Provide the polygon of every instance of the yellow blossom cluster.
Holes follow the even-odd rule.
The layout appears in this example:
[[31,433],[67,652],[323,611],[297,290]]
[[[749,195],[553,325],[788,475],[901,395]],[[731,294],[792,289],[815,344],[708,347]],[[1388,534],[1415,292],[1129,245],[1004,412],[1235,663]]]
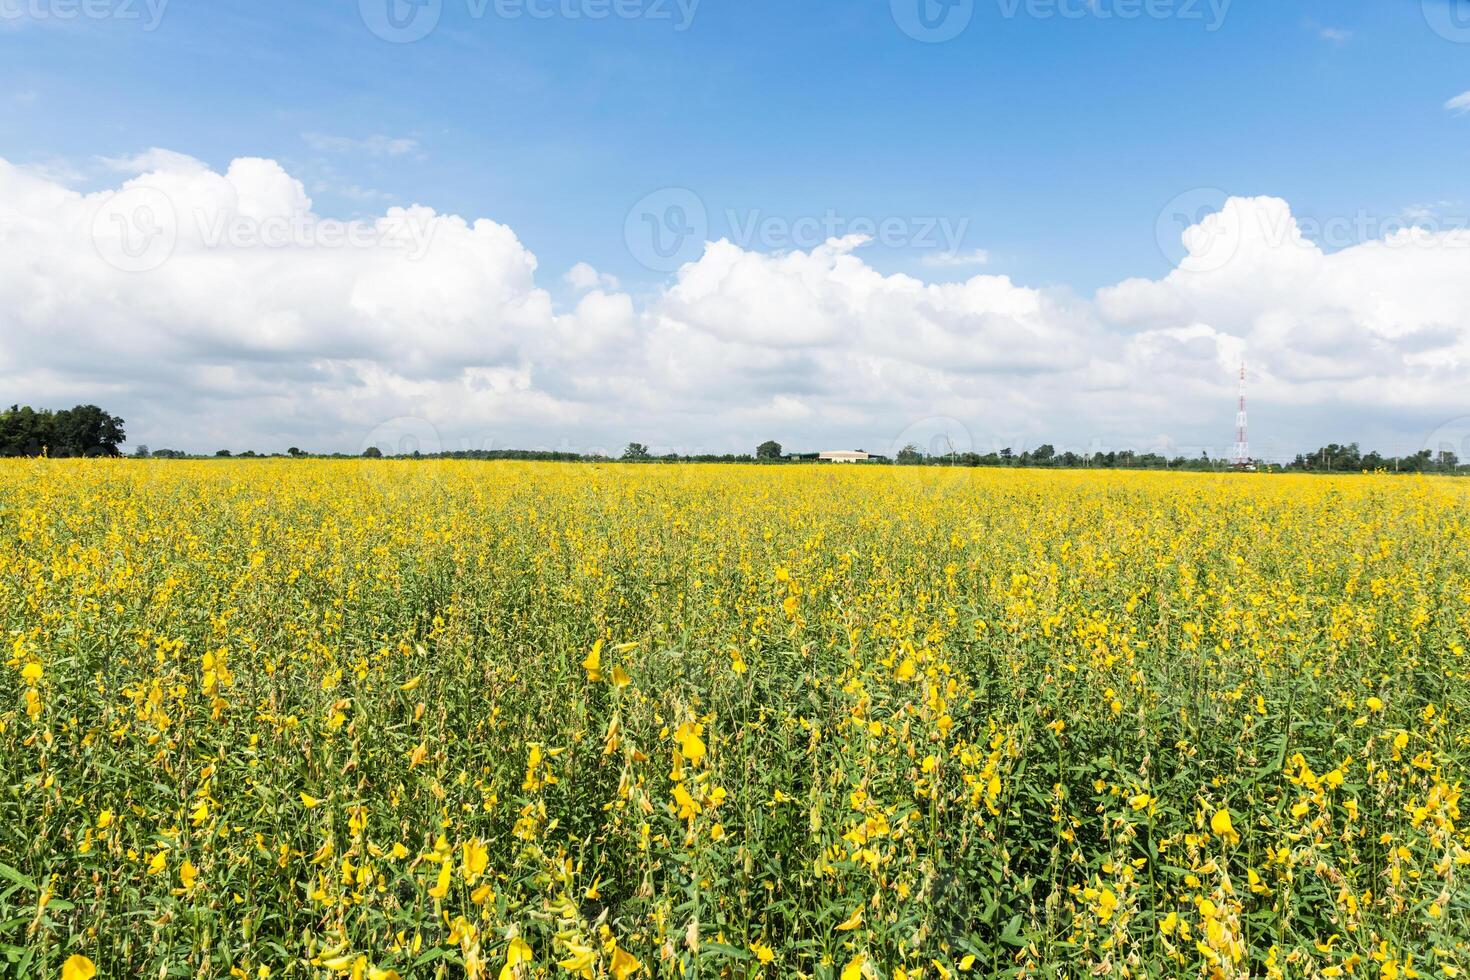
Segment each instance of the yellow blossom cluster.
[[1470,483],[1452,479],[788,466],[530,464],[399,460],[39,460],[0,463],[0,758],[5,776],[0,842],[0,976],[268,978],[799,977],[877,980],[966,976],[1457,977],[1470,970],[1470,836],[1459,807],[1470,761]]

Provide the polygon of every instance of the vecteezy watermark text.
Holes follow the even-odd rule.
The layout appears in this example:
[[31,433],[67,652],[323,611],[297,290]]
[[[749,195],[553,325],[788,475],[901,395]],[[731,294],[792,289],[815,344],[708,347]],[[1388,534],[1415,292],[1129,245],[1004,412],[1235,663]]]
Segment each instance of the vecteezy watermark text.
[[1155,229],[1158,248],[1171,265],[1186,272],[1216,272],[1232,263],[1248,240],[1256,249],[1277,250],[1287,248],[1314,249],[1329,253],[1364,245],[1387,250],[1409,249],[1424,250],[1470,249],[1470,214],[1446,215],[1435,209],[1422,208],[1385,214],[1361,210],[1348,214],[1326,215],[1296,214],[1284,208],[1261,207],[1232,197],[1220,188],[1195,188],[1175,196],[1157,215]]
[[970,224],[969,218],[953,219],[941,216],[885,217],[845,216],[830,208],[822,214],[792,218],[765,214],[757,209],[743,212],[728,209],[724,215],[734,243],[746,249],[757,248],[764,250],[812,249],[834,238],[861,236],[885,248],[910,248],[934,250],[953,255],[958,254]]
[[[1224,24],[1234,0],[983,0],[993,5],[999,18],[1006,20],[1128,21],[1147,20],[1172,20],[1201,23],[1207,32],[1217,32]],[[982,0],[889,0],[894,23],[908,36],[925,43],[938,43],[954,39],[966,31],[975,19]]]
[[461,6],[466,17],[475,21],[493,18],[501,20],[635,20],[670,23],[675,32],[685,32],[692,26],[701,0],[359,0],[359,12],[364,23],[375,36],[392,43],[411,43],[425,38],[435,30],[443,16],[446,2]]
[[156,30],[162,22],[169,0],[0,0],[0,21],[58,22],[63,23],[83,20],[137,22],[148,32]]
[[625,220],[624,238],[631,254],[641,264],[654,271],[671,272],[700,257],[706,242],[719,237],[746,250],[772,251],[811,250],[832,240],[857,236],[885,248],[925,250],[940,255],[959,256],[971,223],[969,218],[932,215],[851,215],[829,208],[819,214],[797,215],[771,214],[760,209],[727,209],[722,212],[723,227],[714,228],[703,198],[687,188],[664,188],[645,196],[630,209]]
[[367,222],[325,218],[303,211],[257,217],[222,208],[178,208],[170,196],[158,188],[137,185],[104,198],[92,217],[91,237],[96,251],[109,264],[125,272],[150,272],[163,266],[180,247],[209,250],[284,249],[381,249],[397,252],[410,261],[420,260],[428,253],[436,227],[435,215],[413,210],[399,210]]
[[1171,20],[1200,22],[1208,32],[1218,31],[1223,24],[1234,0],[995,0],[1002,16],[1006,19],[1026,18],[1040,20],[1058,19],[1067,20],[1129,21],[1138,20]]

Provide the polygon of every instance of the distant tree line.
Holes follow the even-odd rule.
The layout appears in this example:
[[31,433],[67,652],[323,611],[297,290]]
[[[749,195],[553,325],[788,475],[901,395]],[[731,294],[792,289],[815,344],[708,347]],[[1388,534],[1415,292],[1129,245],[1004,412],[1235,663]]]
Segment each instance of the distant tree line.
[[1449,450],[1432,451],[1426,448],[1408,456],[1385,456],[1376,451],[1362,452],[1355,442],[1345,445],[1332,443],[1306,454],[1298,454],[1287,468],[1294,470],[1328,472],[1390,471],[1416,473],[1460,473],[1470,470],[1470,466],[1460,460],[1457,453]]
[[1202,452],[1197,458],[1178,455],[1171,457],[1159,453],[1128,450],[1086,453],[1067,451],[1058,452],[1052,444],[1043,444],[1034,449],[1017,453],[1009,447],[985,453],[967,452],[954,452],[942,454],[927,454],[911,443],[897,452],[893,462],[899,465],[939,465],[981,467],[1128,469],[1157,469],[1211,471],[1231,468],[1231,462]]
[[[91,404],[57,411],[14,405],[0,413],[0,456],[116,456],[125,440],[124,421]],[[931,454],[910,443],[891,459],[875,456],[872,462],[880,465],[1053,468],[1143,469],[1211,471],[1233,468],[1233,461],[1203,452],[1197,457],[1125,450],[1093,453],[1059,452],[1050,443],[1017,453],[1009,447],[986,453],[962,452]],[[1407,456],[1386,456],[1375,451],[1363,452],[1357,443],[1331,443],[1281,466],[1260,463],[1262,469],[1339,473],[1378,471],[1413,473],[1470,473],[1470,463],[1462,462],[1455,452],[1423,450]],[[751,454],[702,454],[654,453],[646,443],[629,442],[618,458],[626,462],[659,463],[684,462],[751,462],[797,464],[813,462],[816,454],[784,453],[781,443],[767,439]],[[562,450],[483,449],[424,453],[417,451],[397,455],[401,459],[506,460],[556,462],[608,462],[612,458],[600,453],[585,454]],[[140,445],[133,452],[139,458],[176,459],[196,457],[176,449],[153,449]],[[291,458],[352,458],[350,453],[315,454],[293,446],[283,455]],[[282,455],[220,449],[212,454],[219,458],[275,458]],[[369,446],[359,456],[379,459],[385,455],[379,447]]]
[[[910,444],[898,452],[894,461],[900,465],[937,465],[1196,470],[1203,471],[1235,468],[1235,461],[1221,457],[1210,457],[1206,451],[1197,457],[1173,456],[1150,452],[1117,451],[1088,453],[1058,452],[1048,443],[1018,454],[1008,448],[984,454],[970,452],[929,455]],[[1454,452],[1422,450],[1414,454],[1400,457],[1386,456],[1377,452],[1361,452],[1357,443],[1345,445],[1331,444],[1310,453],[1297,455],[1290,464],[1280,465],[1252,461],[1251,468],[1341,473],[1382,471],[1413,473],[1468,473],[1470,469]]]
[[58,411],[13,405],[0,413],[0,456],[11,457],[48,455],[52,457],[117,456],[120,445],[125,442],[124,419],[110,415],[96,405],[81,405]]

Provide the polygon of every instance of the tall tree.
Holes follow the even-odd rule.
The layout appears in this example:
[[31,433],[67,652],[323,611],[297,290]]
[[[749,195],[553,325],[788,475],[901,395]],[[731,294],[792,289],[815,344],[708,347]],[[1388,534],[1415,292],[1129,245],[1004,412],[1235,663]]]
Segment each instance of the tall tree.
[[28,406],[14,405],[0,414],[0,455],[13,456],[48,454],[54,456],[117,455],[121,444],[125,441],[124,420],[107,413],[95,405],[80,405],[63,411],[35,410]]

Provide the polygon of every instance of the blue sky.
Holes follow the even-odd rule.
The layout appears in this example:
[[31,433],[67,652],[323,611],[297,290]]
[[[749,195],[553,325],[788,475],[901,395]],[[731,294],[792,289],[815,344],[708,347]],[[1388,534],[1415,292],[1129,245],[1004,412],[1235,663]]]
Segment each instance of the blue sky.
[[[1299,214],[1392,213],[1416,205],[1464,200],[1470,120],[1445,113],[1444,101],[1470,88],[1470,47],[1436,35],[1417,1],[1237,0],[1221,8],[1178,0],[1172,17],[1121,19],[1129,8],[1099,0],[1100,17],[1079,6],[979,0],[965,32],[945,43],[919,43],[900,32],[888,2],[701,0],[685,30],[681,8],[648,0],[639,19],[499,16],[493,3],[477,18],[473,0],[444,0],[438,28],[417,43],[386,43],[369,32],[355,3],[171,0],[154,31],[142,0],[135,20],[59,20],[1,34],[0,90],[34,95],[0,115],[0,151],[14,162],[68,161],[84,173],[93,159],[164,146],[220,166],[244,154],[275,158],[304,179],[320,211],[344,216],[379,207],[341,188],[509,223],[548,269],[587,261],[632,283],[648,277],[623,242],[624,219],[631,204],[661,186],[687,187],[705,200],[715,236],[729,230],[728,212],[791,219],[835,211],[840,218],[944,218],[1020,282],[1089,288],[1168,269],[1153,233],[1158,210],[1180,191],[1205,186],[1287,198]],[[416,151],[392,157],[310,144],[309,134],[358,140],[380,135],[417,141]],[[917,271],[923,248],[870,249],[869,260],[882,269]],[[4,0],[13,11],[38,0]]]
[[[1408,449],[1469,410],[1470,320],[1464,311],[1470,220],[1470,4],[1462,0],[586,0],[0,0],[0,231],[10,219],[10,280],[0,258],[0,378],[24,400],[72,402],[83,395],[127,408],[149,440],[352,446],[378,422],[412,417],[475,444],[608,445],[628,437],[687,448],[738,448],[771,434],[802,445],[882,444],[921,420],[959,420],[977,443],[1053,441],[1083,447],[1226,446],[1233,436],[1235,364],[1254,362],[1253,415],[1282,454],[1304,442],[1354,439]],[[136,183],[163,192],[178,213],[218,207],[224,187],[243,214],[296,209],[293,179],[310,195],[312,217],[374,220],[399,205],[496,223],[449,230],[426,265],[327,262],[319,247],[276,265],[274,252],[208,246],[148,275],[97,266],[97,216]],[[1408,221],[1441,235],[1423,249],[1370,248]],[[414,303],[363,305],[363,289],[399,276]],[[157,364],[212,383],[160,391]],[[54,360],[46,339],[64,336],[95,359]],[[1322,246],[1305,257],[1274,229],[1281,222]],[[682,250],[660,257],[649,246],[677,224]],[[233,302],[207,303],[193,289],[210,276]],[[62,231],[90,224],[92,244],[61,243]],[[79,291],[64,312],[42,301],[61,288]],[[329,284],[318,296],[287,300],[314,276]],[[1210,233],[1186,250],[1180,235],[1193,223]],[[1229,255],[1206,256],[1224,230]]]

